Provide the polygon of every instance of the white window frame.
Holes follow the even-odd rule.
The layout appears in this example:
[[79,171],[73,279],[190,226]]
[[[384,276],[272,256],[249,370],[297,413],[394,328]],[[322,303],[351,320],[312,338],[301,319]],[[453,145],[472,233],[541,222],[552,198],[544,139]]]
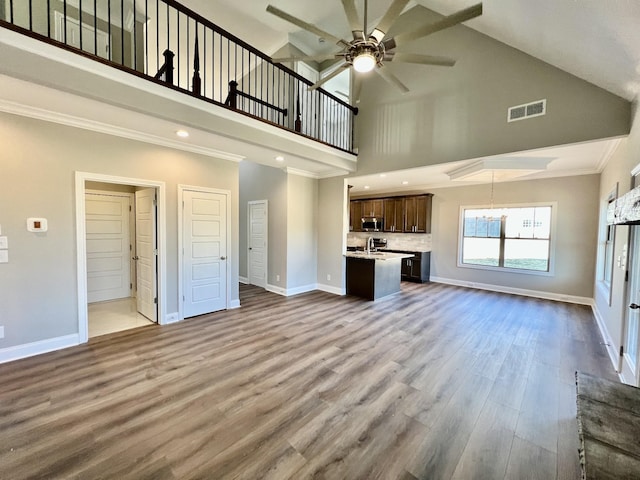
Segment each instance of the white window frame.
[[[557,217],[557,202],[532,202],[530,203],[507,204],[491,205],[461,205],[459,213],[459,226],[457,264],[458,268],[466,268],[516,274],[544,276],[555,276],[556,225]],[[548,271],[530,270],[505,267],[482,265],[478,265],[463,263],[464,223],[464,214],[465,210],[474,209],[491,209],[514,208],[529,208],[531,207],[551,207],[551,215],[549,239],[549,248]]]
[[[597,267],[598,271],[597,280],[598,278],[598,287],[601,291],[604,297],[607,299],[608,305],[612,305],[612,281],[615,264],[615,244],[616,230],[615,225],[609,225],[607,222],[607,212],[610,204],[617,200],[619,184],[617,182],[614,188],[610,191],[608,195],[601,200],[601,207],[599,239],[599,255]],[[607,255],[608,246],[609,242],[611,250],[609,258]],[[612,233],[609,239],[609,232]]]

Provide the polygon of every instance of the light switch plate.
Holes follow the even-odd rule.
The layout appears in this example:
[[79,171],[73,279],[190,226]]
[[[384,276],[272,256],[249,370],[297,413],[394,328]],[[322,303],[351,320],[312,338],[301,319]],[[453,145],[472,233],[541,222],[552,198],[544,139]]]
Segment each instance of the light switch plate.
[[0,263],[8,263],[8,250],[0,250]]
[[8,249],[8,240],[7,236],[0,236],[0,249]]

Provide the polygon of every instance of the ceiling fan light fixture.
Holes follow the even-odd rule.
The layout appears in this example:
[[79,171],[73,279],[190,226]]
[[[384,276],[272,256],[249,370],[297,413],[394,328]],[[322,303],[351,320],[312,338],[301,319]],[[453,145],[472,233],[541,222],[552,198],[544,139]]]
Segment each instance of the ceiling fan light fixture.
[[365,51],[356,56],[353,60],[353,66],[356,71],[361,73],[365,73],[371,71],[376,65],[377,61],[375,56],[371,52]]

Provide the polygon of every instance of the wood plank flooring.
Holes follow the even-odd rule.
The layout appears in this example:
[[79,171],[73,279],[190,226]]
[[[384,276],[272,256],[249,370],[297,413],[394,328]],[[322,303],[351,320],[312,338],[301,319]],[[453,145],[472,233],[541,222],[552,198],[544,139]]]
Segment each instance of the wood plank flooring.
[[254,287],[241,286],[241,307],[163,327],[153,326],[99,337],[88,344],[0,366],[0,479],[7,479],[373,479],[555,479],[579,479],[574,375],[575,369],[616,380],[589,307],[436,284],[403,284],[401,293],[376,302],[316,292],[285,298]]

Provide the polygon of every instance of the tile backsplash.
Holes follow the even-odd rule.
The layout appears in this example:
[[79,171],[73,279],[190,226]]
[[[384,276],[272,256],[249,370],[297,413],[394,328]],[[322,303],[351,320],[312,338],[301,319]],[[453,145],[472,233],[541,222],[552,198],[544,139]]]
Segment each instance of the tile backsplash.
[[392,249],[416,251],[431,251],[432,247],[432,238],[431,234],[389,233],[391,232],[351,232],[347,234],[347,246],[366,246],[367,238],[371,236],[375,238],[385,238],[387,241],[387,248]]

